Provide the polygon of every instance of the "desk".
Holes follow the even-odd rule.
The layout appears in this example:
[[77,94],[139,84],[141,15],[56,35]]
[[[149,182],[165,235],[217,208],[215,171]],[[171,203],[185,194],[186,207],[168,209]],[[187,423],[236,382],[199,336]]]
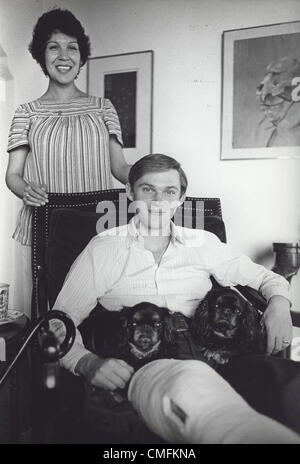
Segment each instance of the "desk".
[[[21,435],[29,426],[30,400],[31,380],[29,358],[29,353],[27,349],[21,357],[0,390],[0,443],[18,443],[22,440]],[[24,315],[13,322],[4,325],[0,325],[0,337],[5,340],[6,350],[6,361],[0,361],[0,375],[3,373],[8,364],[13,358],[22,344],[28,331],[30,323],[27,317]]]

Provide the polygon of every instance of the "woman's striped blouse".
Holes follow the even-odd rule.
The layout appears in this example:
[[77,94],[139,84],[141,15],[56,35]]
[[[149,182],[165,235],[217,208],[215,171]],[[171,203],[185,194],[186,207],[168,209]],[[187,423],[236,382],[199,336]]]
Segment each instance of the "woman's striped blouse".
[[[39,99],[32,102],[20,105],[15,112],[10,131],[7,152],[21,146],[29,146],[29,151],[26,159],[24,171],[24,181],[46,184],[48,192],[64,193],[92,191],[113,188],[109,152],[109,136],[114,134],[121,145],[123,145],[120,125],[117,113],[110,100],[92,96],[88,96],[80,101],[74,101],[62,103],[46,102]],[[32,207],[24,205],[19,213],[13,238],[25,245],[31,245],[31,225]]]

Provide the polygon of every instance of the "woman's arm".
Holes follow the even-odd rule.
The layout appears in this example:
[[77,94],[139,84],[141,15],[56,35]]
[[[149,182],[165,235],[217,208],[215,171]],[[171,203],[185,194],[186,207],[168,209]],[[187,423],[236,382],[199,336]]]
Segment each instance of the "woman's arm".
[[125,185],[128,181],[128,176],[131,165],[128,165],[125,159],[122,148],[114,135],[111,135],[109,139],[109,149],[111,165],[111,170],[114,177]]
[[33,182],[28,183],[23,180],[25,162],[29,151],[29,146],[22,146],[17,148],[16,148],[9,153],[9,159],[6,174],[6,183],[9,189],[17,196],[23,200],[26,205],[35,206],[39,206],[44,205],[49,200],[46,191],[46,186],[41,184],[37,184]]
[[27,185],[23,178],[25,162],[29,149],[28,145],[16,148],[9,153],[9,159],[6,174],[6,183],[9,189],[17,196],[22,199],[23,197],[25,188]]

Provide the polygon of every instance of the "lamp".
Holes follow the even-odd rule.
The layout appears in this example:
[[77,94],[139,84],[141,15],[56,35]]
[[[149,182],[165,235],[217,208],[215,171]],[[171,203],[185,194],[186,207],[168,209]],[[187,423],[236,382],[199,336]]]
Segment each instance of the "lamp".
[[300,244],[296,242],[291,243],[273,243],[273,250],[275,254],[275,262],[274,266],[271,270],[285,277],[290,283],[293,276],[297,274],[300,266]]

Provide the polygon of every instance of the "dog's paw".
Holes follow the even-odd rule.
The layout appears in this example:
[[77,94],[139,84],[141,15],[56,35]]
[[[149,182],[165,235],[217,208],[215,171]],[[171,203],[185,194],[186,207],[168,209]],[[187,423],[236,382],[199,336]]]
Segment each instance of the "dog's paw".
[[206,350],[204,354],[206,359],[210,362],[213,361],[219,364],[223,365],[229,362],[230,358],[229,352],[225,351],[214,351]]
[[123,403],[128,400],[126,396],[122,390],[118,390],[116,391],[111,391],[110,394],[112,398],[113,398],[116,403]]

